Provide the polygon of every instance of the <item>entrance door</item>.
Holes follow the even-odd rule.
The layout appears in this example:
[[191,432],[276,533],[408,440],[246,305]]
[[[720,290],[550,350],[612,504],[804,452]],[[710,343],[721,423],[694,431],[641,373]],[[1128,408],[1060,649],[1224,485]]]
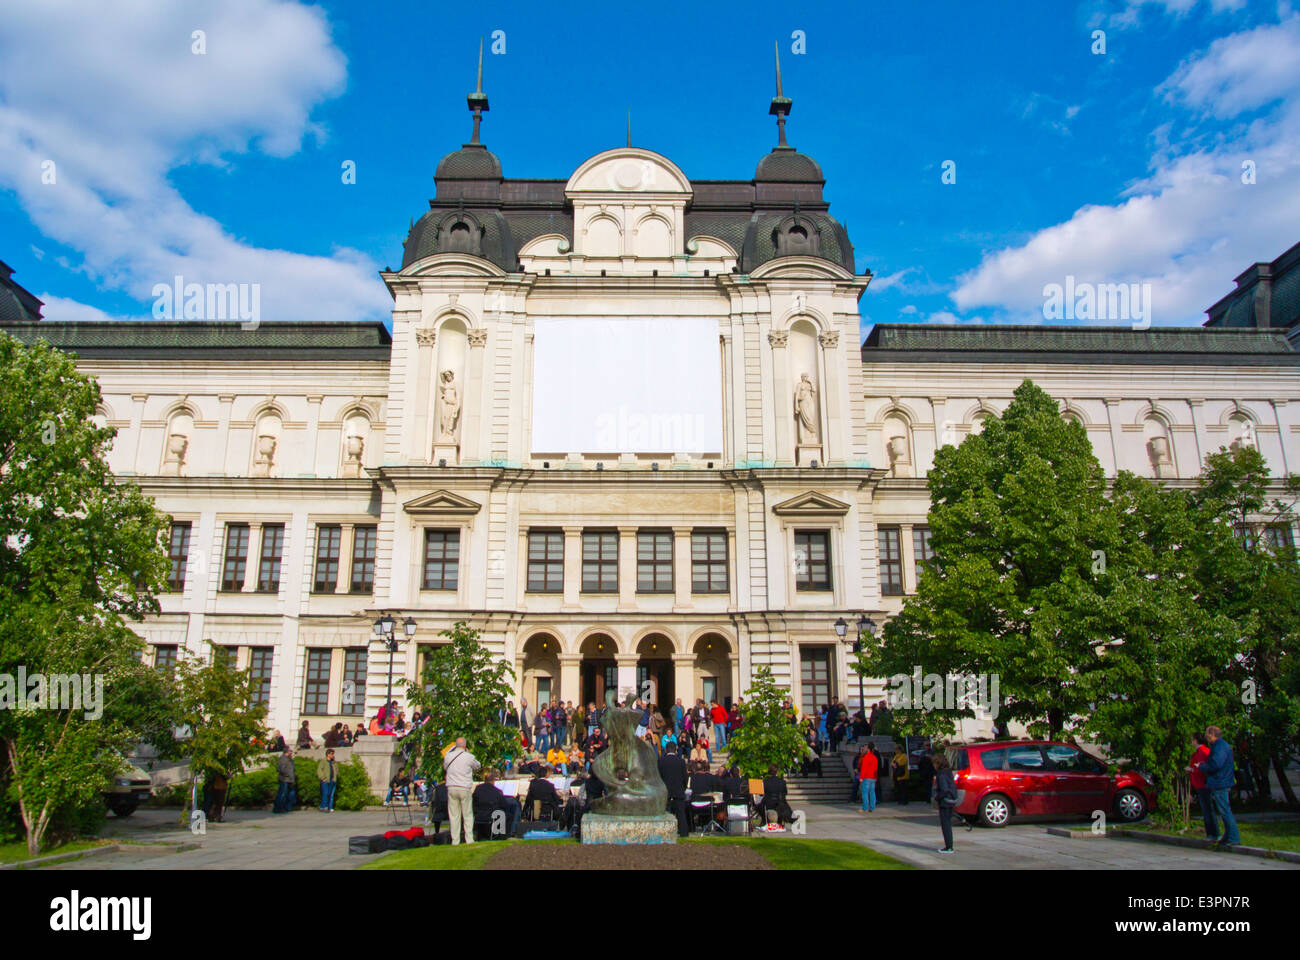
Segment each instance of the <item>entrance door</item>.
[[718,698],[718,678],[711,676],[702,677],[702,694],[705,702],[710,704]]
[[659,706],[662,712],[666,710],[666,706],[674,703],[674,672],[672,662],[661,660],[641,660],[637,667],[637,696]]
[[831,675],[831,649],[824,647],[811,647],[805,646],[800,648],[801,672],[801,715],[806,716],[816,712],[824,705],[831,703],[832,694]]
[[607,690],[617,691],[617,669],[616,662],[612,660],[584,660],[580,667],[582,698],[584,704],[595,703],[599,709],[605,707],[605,695]]

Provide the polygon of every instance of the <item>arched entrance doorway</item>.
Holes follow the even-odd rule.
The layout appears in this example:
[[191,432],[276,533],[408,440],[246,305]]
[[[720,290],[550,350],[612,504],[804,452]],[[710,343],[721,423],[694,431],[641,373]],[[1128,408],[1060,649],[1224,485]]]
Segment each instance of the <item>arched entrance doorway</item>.
[[694,643],[692,652],[696,655],[693,666],[694,688],[690,703],[702,697],[707,703],[715,700],[729,707],[735,694],[732,688],[732,655],[730,642],[722,634],[711,633],[700,636]]
[[528,638],[524,645],[520,678],[520,695],[529,701],[531,708],[530,715],[534,714],[538,706],[560,696],[560,658],[561,648],[558,639],[549,633],[538,633]]
[[611,637],[605,634],[592,634],[581,643],[580,681],[581,697],[584,704],[594,703],[599,707],[604,707],[606,691],[617,691],[617,646]]
[[674,665],[672,659],[674,648],[670,639],[665,634],[648,634],[638,643],[637,650],[638,657],[636,679],[638,697],[655,704],[667,715],[668,707],[674,703],[675,693]]

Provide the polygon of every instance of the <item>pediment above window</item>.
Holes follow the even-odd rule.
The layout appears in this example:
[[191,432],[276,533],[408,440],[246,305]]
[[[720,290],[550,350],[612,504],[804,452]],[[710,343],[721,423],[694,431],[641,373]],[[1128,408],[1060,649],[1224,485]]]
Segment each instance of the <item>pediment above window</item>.
[[453,516],[466,517],[475,515],[481,510],[481,504],[445,490],[440,490],[406,502],[402,508],[409,514],[423,516]]
[[844,503],[830,496],[813,491],[809,491],[773,506],[773,513],[779,516],[816,518],[839,517],[846,515],[850,508],[849,504]]

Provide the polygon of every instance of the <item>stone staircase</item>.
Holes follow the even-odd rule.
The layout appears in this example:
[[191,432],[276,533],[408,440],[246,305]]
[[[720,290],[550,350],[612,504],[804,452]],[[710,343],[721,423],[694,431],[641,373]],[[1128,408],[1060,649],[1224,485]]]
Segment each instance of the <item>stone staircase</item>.
[[828,753],[822,759],[822,776],[818,777],[814,771],[809,777],[791,776],[787,778],[787,796],[792,808],[801,803],[815,802],[837,804],[848,804],[854,782],[847,766],[853,755],[841,753]]

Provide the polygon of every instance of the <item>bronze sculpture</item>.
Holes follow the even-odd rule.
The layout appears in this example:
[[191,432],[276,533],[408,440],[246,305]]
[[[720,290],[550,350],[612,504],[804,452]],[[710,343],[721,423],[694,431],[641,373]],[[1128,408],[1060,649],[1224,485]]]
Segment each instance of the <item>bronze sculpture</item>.
[[640,712],[630,708],[636,699],[629,694],[624,708],[618,706],[614,693],[610,691],[606,697],[607,705],[600,722],[608,737],[608,748],[594,759],[592,767],[594,774],[606,785],[606,795],[592,801],[591,814],[624,817],[663,817],[667,805],[667,789],[659,775],[656,751],[634,733],[640,719]]

